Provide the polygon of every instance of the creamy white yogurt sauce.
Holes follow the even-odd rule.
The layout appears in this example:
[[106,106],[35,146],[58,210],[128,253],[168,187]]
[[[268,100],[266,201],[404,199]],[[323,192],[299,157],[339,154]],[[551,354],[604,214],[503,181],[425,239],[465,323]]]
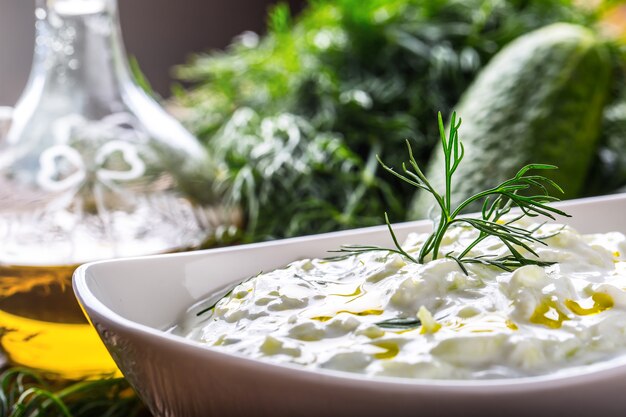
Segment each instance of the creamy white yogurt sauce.
[[[176,331],[189,338],[217,348],[264,360],[374,375],[414,378],[463,379],[507,378],[551,373],[568,367],[584,365],[609,359],[626,352],[626,237],[620,233],[581,235],[571,228],[547,223],[538,229],[536,235],[555,235],[544,240],[549,246],[531,245],[543,260],[556,263],[548,267],[525,266],[509,272],[481,264],[467,264],[467,276],[454,260],[445,258],[418,264],[407,261],[398,255],[380,252],[362,254],[338,261],[307,259],[294,262],[283,269],[261,274],[238,285],[211,310],[197,317],[193,308]],[[440,253],[460,252],[477,236],[472,228],[454,228],[447,234]],[[506,249],[497,239],[488,238],[471,251],[472,256],[506,254]],[[411,254],[417,254],[427,234],[413,234],[402,247]],[[414,328],[386,328],[381,322],[397,318],[419,321]],[[526,221],[524,227],[536,226]]]

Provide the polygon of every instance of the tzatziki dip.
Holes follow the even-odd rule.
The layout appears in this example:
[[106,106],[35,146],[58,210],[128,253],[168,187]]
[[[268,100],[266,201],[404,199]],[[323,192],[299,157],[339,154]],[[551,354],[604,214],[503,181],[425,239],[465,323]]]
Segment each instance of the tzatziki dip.
[[[527,265],[508,271],[480,263],[465,264],[465,272],[455,260],[447,257],[416,264],[395,253],[380,251],[357,254],[339,260],[305,259],[294,262],[282,269],[262,273],[238,285],[209,309],[207,303],[193,307],[175,331],[214,348],[272,362],[296,364],[305,367],[345,371],[377,376],[443,379],[472,379],[509,378],[547,374],[572,367],[604,361],[626,353],[626,237],[620,233],[582,235],[570,227],[556,224],[539,225],[527,220],[517,225],[530,229],[539,227],[534,234],[548,245],[530,244],[541,260],[552,263],[548,266]],[[477,230],[465,227],[450,228],[442,243],[441,254],[458,253],[477,237]],[[473,258],[506,253],[508,249],[495,237],[489,237],[471,249]],[[409,254],[416,254],[429,235],[413,233],[401,247]]]

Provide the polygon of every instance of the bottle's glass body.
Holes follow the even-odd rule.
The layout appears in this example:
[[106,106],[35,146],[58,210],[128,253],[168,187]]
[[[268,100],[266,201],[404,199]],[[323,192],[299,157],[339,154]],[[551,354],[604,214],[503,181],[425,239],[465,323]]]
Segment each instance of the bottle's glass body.
[[0,344],[12,363],[32,367],[66,378],[77,378],[114,372],[116,368],[82,314],[71,289],[71,275],[76,265],[92,260],[178,251],[198,247],[224,220],[216,211],[212,169],[201,145],[135,83],[129,69],[122,43],[115,0],[38,0],[36,11],[36,40],[33,66],[28,84],[12,115],[10,127],[0,141],[0,323]]

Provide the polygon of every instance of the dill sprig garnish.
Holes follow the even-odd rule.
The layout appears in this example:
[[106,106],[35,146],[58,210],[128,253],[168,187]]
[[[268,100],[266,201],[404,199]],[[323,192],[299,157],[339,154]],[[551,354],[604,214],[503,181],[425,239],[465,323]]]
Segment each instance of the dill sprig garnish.
[[[550,187],[563,194],[562,188],[549,178],[530,172],[534,171],[558,169],[555,165],[539,164],[529,164],[521,168],[513,178],[509,179],[494,187],[475,194],[453,207],[451,199],[454,175],[464,156],[464,148],[459,138],[460,118],[453,112],[451,119],[449,134],[446,135],[442,116],[439,112],[438,121],[441,144],[444,152],[445,188],[442,194],[433,187],[420,168],[414,156],[410,141],[406,141],[409,158],[408,164],[402,163],[402,172],[398,172],[378,158],[378,162],[385,170],[403,181],[432,195],[440,214],[436,217],[433,233],[429,235],[415,258],[401,247],[385,212],[385,222],[391,235],[395,248],[385,248],[377,246],[352,245],[344,246],[336,252],[342,253],[344,257],[372,251],[385,251],[398,254],[415,263],[424,263],[428,258],[435,260],[443,256],[455,260],[467,275],[466,264],[482,264],[489,265],[508,271],[526,265],[548,266],[553,263],[540,260],[531,243],[546,245],[543,240],[548,236],[535,236],[538,227],[529,230],[515,226],[515,222],[526,216],[531,217],[545,216],[555,221],[555,215],[570,216],[564,212],[547,204],[560,199],[549,194]],[[452,253],[440,254],[440,248],[445,235],[451,227],[470,227],[478,231],[478,236],[464,250],[457,254]],[[503,256],[470,256],[471,250],[488,237],[494,237],[500,240],[510,253]],[[482,209],[479,217],[462,217],[461,212],[482,200]],[[521,213],[505,220],[504,216],[510,213],[516,206]],[[524,250],[531,256],[524,255]]]

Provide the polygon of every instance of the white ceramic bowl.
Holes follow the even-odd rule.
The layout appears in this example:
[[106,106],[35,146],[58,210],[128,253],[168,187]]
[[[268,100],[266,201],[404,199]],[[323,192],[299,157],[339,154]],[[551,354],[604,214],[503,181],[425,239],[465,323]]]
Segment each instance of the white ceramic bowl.
[[[477,381],[445,381],[375,378],[349,373],[307,370],[294,366],[272,364],[224,352],[165,332],[189,306],[262,270],[267,271],[301,258],[329,256],[327,251],[351,243],[391,245],[385,226],[205,251],[91,263],[80,267],[74,275],[74,289],[87,314],[123,373],[156,416],[273,416],[482,416],[626,416],[626,360],[622,359],[553,375],[516,379]],[[574,216],[566,221],[582,232],[626,231],[626,194],[614,196],[565,202],[559,205]],[[428,231],[429,222],[413,222],[395,226],[398,236],[402,240],[409,231]]]

